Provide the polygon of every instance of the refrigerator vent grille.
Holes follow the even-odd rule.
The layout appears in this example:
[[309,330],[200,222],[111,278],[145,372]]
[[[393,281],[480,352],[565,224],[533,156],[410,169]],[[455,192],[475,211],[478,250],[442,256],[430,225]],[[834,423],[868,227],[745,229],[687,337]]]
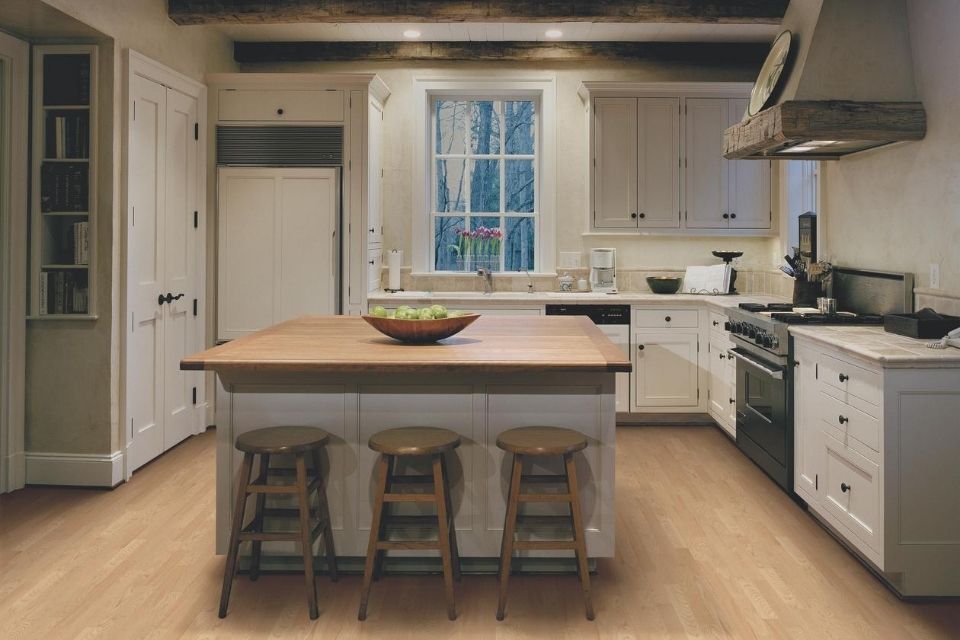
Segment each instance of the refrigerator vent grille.
[[217,165],[284,167],[318,167],[343,166],[343,128],[339,126],[274,126],[217,126]]

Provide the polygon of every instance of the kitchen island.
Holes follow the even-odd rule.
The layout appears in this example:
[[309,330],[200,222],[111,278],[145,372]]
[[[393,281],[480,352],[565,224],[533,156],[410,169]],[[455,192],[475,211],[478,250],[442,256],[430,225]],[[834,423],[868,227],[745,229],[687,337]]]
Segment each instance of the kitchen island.
[[[241,456],[233,447],[238,434],[264,426],[303,425],[320,427],[332,435],[323,457],[337,556],[359,557],[365,554],[371,518],[374,454],[367,446],[368,437],[381,430],[403,426],[444,426],[462,435],[463,443],[448,460],[455,522],[462,557],[496,559],[500,549],[510,461],[494,442],[501,431],[518,426],[547,425],[575,428],[588,436],[591,445],[577,457],[589,556],[612,557],[614,550],[614,511],[615,373],[630,371],[630,360],[585,317],[482,317],[461,333],[434,345],[407,345],[385,337],[357,317],[306,316],[285,322],[183,359],[181,369],[215,371],[223,388],[217,403],[217,552],[225,553]],[[293,543],[265,543],[264,556],[267,567],[295,561],[299,553]],[[550,525],[539,525],[522,534],[534,539],[551,539],[565,532]],[[537,504],[539,515],[562,514],[565,507]],[[533,473],[559,473],[560,460],[537,469]],[[426,528],[402,533],[416,540],[433,533]],[[422,472],[414,460],[408,473]]]

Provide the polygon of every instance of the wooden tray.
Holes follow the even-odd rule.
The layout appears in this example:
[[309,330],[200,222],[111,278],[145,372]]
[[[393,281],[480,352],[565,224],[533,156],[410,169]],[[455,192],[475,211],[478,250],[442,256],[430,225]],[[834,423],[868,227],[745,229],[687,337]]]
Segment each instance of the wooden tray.
[[467,314],[458,317],[432,320],[407,320],[386,318],[368,315],[361,316],[365,321],[377,330],[387,336],[403,342],[414,343],[433,343],[457,334],[476,320],[481,314]]

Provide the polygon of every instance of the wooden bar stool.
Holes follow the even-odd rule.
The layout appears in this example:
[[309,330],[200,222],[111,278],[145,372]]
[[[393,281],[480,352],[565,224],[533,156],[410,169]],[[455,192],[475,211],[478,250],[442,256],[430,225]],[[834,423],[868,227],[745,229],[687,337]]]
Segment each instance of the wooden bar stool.
[[[460,435],[447,429],[427,427],[407,427],[386,430],[371,436],[368,444],[371,449],[381,454],[377,463],[377,483],[358,619],[365,620],[372,581],[381,574],[384,552],[391,549],[438,550],[442,561],[448,617],[453,621],[456,617],[453,581],[460,579],[460,565],[447,472],[444,454],[461,445]],[[435,504],[438,529],[438,540],[418,541],[389,541],[386,526],[404,523],[404,517],[390,514],[389,504],[399,502],[427,502]],[[397,458],[404,456],[430,456],[432,460],[432,474],[412,476],[395,475]],[[407,485],[432,481],[434,493],[392,492],[393,485]]]
[[[322,534],[331,578],[335,582],[337,578],[336,558],[328,504],[320,463],[320,450],[329,441],[329,434],[321,429],[309,427],[270,427],[247,432],[236,438],[236,448],[244,453],[233,519],[219,611],[220,619],[226,616],[233,579],[236,573],[239,544],[244,541],[252,541],[250,580],[256,580],[259,574],[262,541],[292,541],[301,543],[310,619],[318,618],[313,548],[314,541]],[[292,517],[299,518],[299,530],[294,532],[264,532],[265,517]],[[298,499],[298,509],[266,509],[266,494],[295,495]],[[270,469],[270,456],[284,454],[295,454],[295,469]],[[247,497],[256,493],[256,504],[254,517],[247,527],[243,526]],[[267,484],[270,475],[292,475],[296,478],[293,484]],[[315,489],[318,497],[318,512],[311,514],[309,496]],[[260,456],[258,477],[251,482],[251,475],[255,454]],[[311,457],[312,479],[308,478],[306,467],[307,456]],[[311,515],[316,517],[317,523],[311,529]]]
[[[594,620],[590,588],[590,581],[576,470],[573,454],[587,448],[587,437],[578,431],[555,427],[523,427],[504,431],[497,438],[497,447],[514,454],[501,550],[500,584],[497,620],[503,620],[504,616],[513,550],[573,550],[576,556],[578,577],[583,590],[587,620]],[[569,504],[570,510],[569,520],[572,531],[572,540],[542,541],[515,541],[520,502],[564,502]],[[562,475],[522,475],[523,460],[527,457],[563,456],[565,471]],[[529,493],[520,492],[523,483],[566,483],[567,494]]]

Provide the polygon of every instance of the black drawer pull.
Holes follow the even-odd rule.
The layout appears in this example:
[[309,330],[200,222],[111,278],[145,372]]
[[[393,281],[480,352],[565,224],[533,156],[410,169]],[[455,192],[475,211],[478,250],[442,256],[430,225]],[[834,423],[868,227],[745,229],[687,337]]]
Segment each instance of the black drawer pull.
[[731,213],[730,216],[731,219],[736,219],[736,217],[737,217],[735,213]]
[[638,345],[638,350],[642,351],[643,350],[645,349],[645,346],[641,344],[642,345]]
[[842,492],[845,493],[849,491],[849,490],[853,488],[849,485],[845,483],[841,483],[840,487]]
[[714,326],[719,326],[720,323],[717,321],[713,321],[712,324]]
[[282,116],[284,113],[284,109],[282,108],[278,108],[276,112],[278,116]]
[[840,373],[838,377],[841,383],[846,381],[849,380],[849,376],[842,373]]
[[734,404],[736,403],[736,399],[734,398],[729,398],[729,402],[730,404]]
[[640,213],[639,216],[640,219],[645,219],[645,213]]
[[666,322],[670,322],[672,320],[671,316],[666,316],[665,319]]
[[850,420],[846,417],[842,415],[840,415],[838,419],[841,425],[846,423]]
[[719,359],[726,359],[726,355],[722,353],[720,354],[719,355]]
[[729,219],[729,214],[725,213],[723,213],[722,216],[723,219]]

